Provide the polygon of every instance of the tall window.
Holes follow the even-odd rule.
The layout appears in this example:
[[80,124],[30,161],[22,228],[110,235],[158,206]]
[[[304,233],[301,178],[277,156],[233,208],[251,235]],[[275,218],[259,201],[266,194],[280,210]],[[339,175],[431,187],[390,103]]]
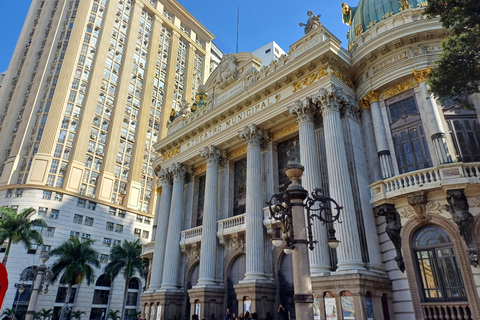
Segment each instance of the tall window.
[[431,167],[432,165],[431,157],[429,152],[425,134],[416,102],[413,90],[397,96],[387,101],[386,102],[390,117],[390,124],[397,161],[400,173],[404,173],[426,168]]
[[299,137],[298,136],[282,142],[278,144],[277,148],[278,166],[278,178],[279,176],[278,184],[279,192],[284,192],[290,183],[290,181],[284,171],[286,166],[291,159],[300,163],[300,154]]
[[198,196],[197,209],[197,213],[196,226],[201,226],[203,222],[204,207],[205,199],[205,188],[206,176],[204,175],[200,177],[199,176],[198,189]]
[[247,162],[246,158],[241,160],[236,161],[234,165],[234,215],[239,215],[245,213],[246,207],[246,176]]
[[480,161],[480,126],[476,117],[476,114],[474,110],[459,109],[454,106],[443,111],[454,143],[457,155],[459,161],[466,162],[471,162]]
[[413,239],[413,250],[414,250],[416,266],[421,279],[422,297],[422,302],[455,301],[467,301],[467,297],[462,278],[461,271],[458,266],[452,241],[444,230],[434,226],[428,226],[418,230]]

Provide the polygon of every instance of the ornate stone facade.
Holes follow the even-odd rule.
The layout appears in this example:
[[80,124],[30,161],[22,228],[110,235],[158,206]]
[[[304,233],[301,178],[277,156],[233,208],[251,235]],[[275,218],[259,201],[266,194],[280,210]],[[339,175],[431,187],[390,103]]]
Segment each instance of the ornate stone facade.
[[[289,54],[267,67],[260,68],[256,58],[247,53],[230,54],[205,83],[205,92],[210,99],[202,112],[176,120],[167,136],[155,146],[160,153],[171,157],[157,159],[155,163],[166,169],[178,162],[194,167],[194,178],[185,184],[183,198],[170,196],[164,200],[181,207],[183,212],[170,210],[170,220],[179,213],[184,219],[178,235],[183,254],[175,258],[180,269],[176,276],[176,293],[183,294],[184,305],[190,304],[189,318],[199,306],[203,316],[222,314],[227,307],[238,315],[249,305],[262,319],[281,302],[294,314],[294,291],[292,266],[295,261],[280,248],[273,248],[270,242],[280,224],[270,219],[266,201],[285,186],[280,166],[294,156],[305,168],[301,185],[310,191],[319,186],[342,206],[341,222],[334,225],[340,244],[334,253],[328,248],[326,227],[320,224],[312,227],[313,236],[318,242],[309,255],[314,311],[323,320],[335,310],[359,319],[391,319],[478,318],[478,279],[477,258],[480,179],[480,154],[474,152],[479,142],[478,111],[466,110],[455,113],[448,110],[456,109],[432,98],[425,83],[432,63],[438,58],[440,45],[444,32],[436,19],[427,20],[421,15],[422,5],[391,0],[394,11],[383,12],[380,19],[361,25],[357,8],[343,5],[343,20],[351,25],[349,51],[342,50],[338,41],[309,11],[310,21],[303,25],[306,35],[291,46]],[[430,275],[445,272],[439,266],[448,262],[460,288],[450,300],[448,294],[454,289]],[[162,305],[166,292],[152,287],[141,297],[144,306]],[[206,198],[203,204],[204,224],[198,226],[193,224],[200,212],[195,203],[202,193]],[[185,316],[184,307],[166,316]],[[204,174],[206,183],[203,191],[197,182]],[[217,161],[220,148],[226,155],[225,161]],[[362,1],[359,6],[373,5],[373,1]]]

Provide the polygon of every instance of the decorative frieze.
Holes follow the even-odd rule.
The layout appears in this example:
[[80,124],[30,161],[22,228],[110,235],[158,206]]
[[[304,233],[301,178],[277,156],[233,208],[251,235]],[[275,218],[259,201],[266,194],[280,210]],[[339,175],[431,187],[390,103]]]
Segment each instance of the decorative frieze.
[[406,91],[418,85],[417,81],[412,78],[407,80],[393,86],[389,88],[382,92],[381,96],[380,96],[382,100],[385,99],[389,98],[398,94]]
[[206,172],[206,163],[199,166],[195,167],[194,166],[193,173],[194,175],[198,175],[202,173]]
[[310,74],[304,78],[300,80],[293,83],[293,90],[292,92],[294,93],[302,89],[306,86],[308,86],[312,84],[315,80],[320,79],[324,77],[329,74],[328,69],[327,71],[327,66],[323,67],[317,71]]
[[296,122],[293,123],[288,125],[270,134],[270,140],[273,141],[277,140],[299,130],[298,123]]
[[418,83],[419,85],[422,81],[423,82],[431,76],[431,67],[428,67],[428,68],[421,70],[415,70],[413,71],[413,75],[415,79]]
[[228,159],[233,159],[241,155],[246,154],[247,150],[247,146],[246,145],[242,145],[242,146],[236,149],[235,149],[228,153]]
[[179,148],[174,148],[172,149],[167,152],[163,154],[162,155],[162,161],[163,161],[167,160],[171,158],[175,155],[179,153]]

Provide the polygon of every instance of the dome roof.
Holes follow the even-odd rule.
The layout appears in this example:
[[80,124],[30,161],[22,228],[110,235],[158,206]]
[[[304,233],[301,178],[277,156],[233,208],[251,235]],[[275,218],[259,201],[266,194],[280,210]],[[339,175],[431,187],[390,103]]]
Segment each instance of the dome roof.
[[377,23],[390,17],[393,15],[397,14],[403,10],[420,7],[426,5],[426,0],[360,0],[360,1],[357,7],[351,7],[344,3],[342,5],[342,10],[343,22],[350,25],[350,29],[347,33],[348,45],[349,49],[354,42],[356,38],[361,34]]

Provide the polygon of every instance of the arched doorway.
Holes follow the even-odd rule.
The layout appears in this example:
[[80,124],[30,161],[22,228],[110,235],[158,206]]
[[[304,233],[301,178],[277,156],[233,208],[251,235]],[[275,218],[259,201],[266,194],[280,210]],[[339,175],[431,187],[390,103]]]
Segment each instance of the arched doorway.
[[234,285],[238,284],[240,280],[243,280],[246,270],[246,258],[245,254],[241,254],[235,259],[231,265],[228,275],[227,280],[227,307],[233,312],[237,314],[239,313],[238,307],[238,303],[236,293],[234,287]]
[[291,318],[295,317],[294,291],[293,278],[293,262],[292,255],[283,255],[278,274],[278,291],[281,304],[290,312]]

